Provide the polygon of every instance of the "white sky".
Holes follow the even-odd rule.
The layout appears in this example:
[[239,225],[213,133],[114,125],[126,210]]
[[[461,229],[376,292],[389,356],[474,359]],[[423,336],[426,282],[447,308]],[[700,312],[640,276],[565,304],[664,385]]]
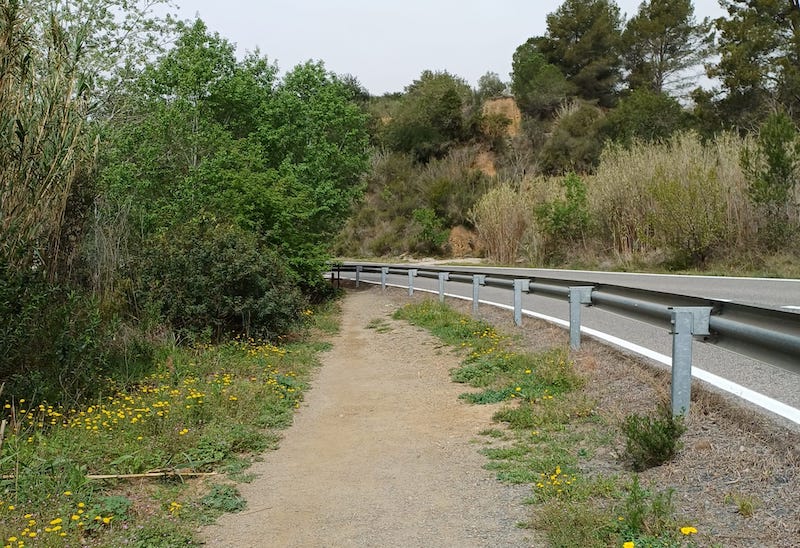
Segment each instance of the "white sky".
[[[466,80],[476,87],[478,78],[488,71],[496,72],[502,80],[508,82],[512,56],[516,48],[530,37],[543,34],[546,29],[546,15],[556,10],[562,0],[180,0],[176,0],[180,19],[192,19],[198,14],[209,28],[237,45],[240,54],[258,48],[271,61],[276,61],[282,72],[308,60],[323,60],[327,69],[338,74],[352,74],[374,95],[403,90],[425,70],[445,70]],[[695,0],[695,13],[698,20],[706,16],[715,17],[724,14],[716,0]],[[629,18],[636,13],[640,0],[616,0],[622,11]]]

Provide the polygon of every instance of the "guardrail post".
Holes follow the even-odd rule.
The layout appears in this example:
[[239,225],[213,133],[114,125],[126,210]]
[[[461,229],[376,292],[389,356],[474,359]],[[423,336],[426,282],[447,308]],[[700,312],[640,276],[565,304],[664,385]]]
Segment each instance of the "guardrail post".
[[516,326],[522,326],[522,292],[529,292],[530,288],[530,279],[514,279],[514,321]]
[[360,275],[362,271],[362,265],[356,265],[355,270],[355,284],[356,288],[359,288],[360,282]]
[[409,269],[408,272],[409,283],[408,290],[408,294],[409,296],[413,296],[414,289],[413,284],[413,280],[416,275],[417,275],[418,271],[417,269]]
[[694,336],[708,335],[711,307],[671,307],[671,322],[673,327],[671,403],[673,417],[688,415],[690,403],[691,390],[692,344]]
[[438,287],[439,291],[439,300],[442,304],[444,301],[444,294],[445,282],[449,280],[449,273],[445,272],[440,272],[438,275],[438,279],[439,283]]
[[385,291],[386,287],[387,280],[387,276],[389,271],[389,267],[381,267],[381,289]]
[[581,313],[581,305],[586,304],[591,304],[591,294],[594,288],[593,286],[574,286],[569,288],[569,304],[570,318],[569,322],[570,330],[570,348],[577,351],[580,347],[581,336],[580,335]]
[[485,284],[486,275],[473,274],[473,294],[472,311],[473,315],[478,315],[479,295],[479,287]]

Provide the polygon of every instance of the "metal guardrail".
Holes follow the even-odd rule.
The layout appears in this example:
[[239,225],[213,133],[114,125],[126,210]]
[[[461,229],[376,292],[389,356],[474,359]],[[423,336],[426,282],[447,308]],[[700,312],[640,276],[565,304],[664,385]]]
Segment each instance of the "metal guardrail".
[[521,325],[521,293],[526,292],[570,302],[570,343],[575,349],[580,343],[580,305],[585,304],[668,329],[673,333],[673,412],[677,414],[688,411],[688,388],[691,376],[691,341],[695,339],[777,366],[796,374],[800,374],[800,314],[773,309],[715,300],[600,283],[535,277],[524,278],[499,274],[488,275],[480,272],[460,269],[457,273],[438,267],[425,268],[369,264],[341,263],[332,267],[332,272],[355,272],[357,282],[361,273],[380,273],[383,287],[389,274],[408,276],[409,294],[413,293],[414,277],[438,279],[440,299],[443,299],[445,282],[471,284],[473,288],[473,311],[477,311],[479,287],[487,286],[514,290],[515,321]]

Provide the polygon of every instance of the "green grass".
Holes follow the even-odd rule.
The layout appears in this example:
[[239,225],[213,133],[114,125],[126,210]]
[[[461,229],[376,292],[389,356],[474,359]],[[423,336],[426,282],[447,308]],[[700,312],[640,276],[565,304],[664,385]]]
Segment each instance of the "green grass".
[[[0,539],[4,545],[18,546],[19,541],[44,547],[72,545],[115,546],[190,546],[194,544],[193,530],[225,511],[237,511],[243,502],[232,485],[217,482],[205,488],[189,487],[203,481],[179,474],[214,472],[235,481],[252,479],[245,471],[255,455],[278,446],[278,430],[290,424],[294,410],[299,406],[320,353],[330,346],[300,335],[295,341],[278,346],[262,341],[238,339],[222,345],[164,346],[155,354],[160,357],[153,373],[121,385],[102,378],[104,397],[68,408],[22,398],[5,401],[3,415],[6,425],[0,456]],[[88,476],[140,474],[155,470],[177,474],[169,478],[137,480],[138,489],[128,490],[129,480],[123,478],[96,480]],[[322,312],[307,313],[309,326],[322,325],[325,333],[333,330],[335,307]]]
[[486,469],[495,471],[499,480],[510,483],[530,485],[532,494],[528,501],[535,509],[529,526],[544,531],[551,545],[564,547],[621,546],[626,542],[634,542],[636,546],[668,547],[681,545],[680,533],[674,516],[670,492],[649,491],[640,485],[638,478],[592,472],[587,465],[600,446],[612,446],[619,432],[595,412],[596,403],[582,391],[586,381],[575,370],[567,349],[559,347],[536,353],[527,353],[513,337],[500,333],[489,324],[464,316],[437,302],[428,300],[403,307],[394,316],[427,329],[447,343],[462,351],[465,359],[451,372],[452,380],[479,389],[460,395],[463,400],[478,404],[503,404],[493,417],[496,421],[506,423],[508,431],[492,428],[483,431],[487,444],[479,451],[487,457]]

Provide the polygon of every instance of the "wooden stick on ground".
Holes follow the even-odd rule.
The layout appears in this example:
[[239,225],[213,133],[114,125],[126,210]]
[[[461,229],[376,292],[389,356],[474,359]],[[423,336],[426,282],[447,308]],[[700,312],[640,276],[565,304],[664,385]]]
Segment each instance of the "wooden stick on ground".
[[123,479],[146,478],[173,477],[197,477],[218,475],[216,472],[201,473],[201,472],[162,471],[160,472],[153,472],[134,474],[87,475],[86,478],[91,480],[112,479]]

